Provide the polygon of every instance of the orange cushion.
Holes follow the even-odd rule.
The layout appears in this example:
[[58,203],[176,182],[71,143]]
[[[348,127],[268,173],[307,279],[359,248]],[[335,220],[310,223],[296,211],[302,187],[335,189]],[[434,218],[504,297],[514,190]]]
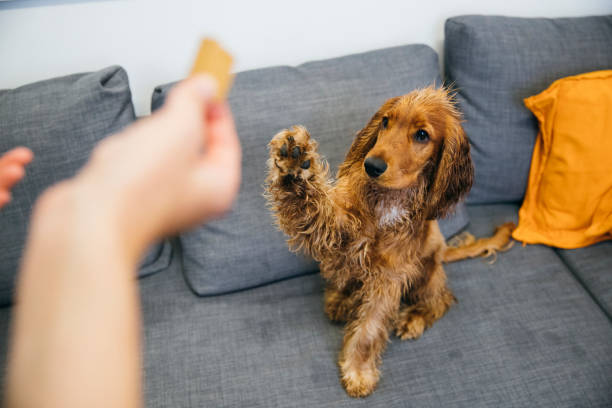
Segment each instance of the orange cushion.
[[593,72],[565,78],[556,81],[542,93],[525,99],[525,104],[539,120],[540,129],[533,153],[526,195],[519,213],[519,224],[512,237],[525,243],[540,243],[562,248],[578,248],[604,240],[612,239],[612,70]]

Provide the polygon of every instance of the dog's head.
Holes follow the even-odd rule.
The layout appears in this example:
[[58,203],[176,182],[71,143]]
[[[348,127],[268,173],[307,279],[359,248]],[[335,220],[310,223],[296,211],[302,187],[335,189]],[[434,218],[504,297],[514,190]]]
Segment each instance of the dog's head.
[[384,104],[357,136],[339,173],[357,169],[372,182],[381,187],[396,190],[410,188],[426,182],[426,218],[431,219],[443,216],[471,189],[473,177],[473,169],[468,142],[461,125],[461,116],[456,108],[452,97],[446,89],[429,87],[417,90],[403,96],[390,99]]

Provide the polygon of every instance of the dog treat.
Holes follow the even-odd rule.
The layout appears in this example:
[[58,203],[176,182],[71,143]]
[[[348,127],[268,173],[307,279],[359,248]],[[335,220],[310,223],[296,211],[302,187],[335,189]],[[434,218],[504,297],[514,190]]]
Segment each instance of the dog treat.
[[220,47],[217,42],[209,38],[205,38],[202,42],[196,59],[191,70],[190,76],[201,73],[205,73],[210,75],[216,79],[218,83],[217,99],[222,100],[226,98],[232,82],[233,77],[230,72],[233,61],[232,56]]

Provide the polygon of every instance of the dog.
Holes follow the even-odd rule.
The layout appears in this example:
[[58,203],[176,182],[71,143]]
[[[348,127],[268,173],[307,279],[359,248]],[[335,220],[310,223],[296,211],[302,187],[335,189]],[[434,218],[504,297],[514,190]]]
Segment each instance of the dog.
[[354,139],[335,181],[330,178],[328,165],[319,156],[316,143],[303,126],[294,126],[275,135],[270,142],[265,194],[278,225],[287,234],[290,249],[304,251],[320,263],[320,272],[325,280],[324,311],[332,321],[346,323],[343,344],[338,363],[342,384],[351,397],[363,397],[372,393],[379,381],[381,356],[392,329],[400,339],[416,339],[437,320],[442,317],[456,300],[446,283],[447,279],[442,265],[445,260],[452,261],[502,250],[508,245],[513,224],[504,224],[493,237],[469,242],[457,248],[447,247],[436,220],[447,215],[471,188],[474,173],[469,144],[461,124],[462,119],[451,92],[444,88],[427,87],[386,101]]

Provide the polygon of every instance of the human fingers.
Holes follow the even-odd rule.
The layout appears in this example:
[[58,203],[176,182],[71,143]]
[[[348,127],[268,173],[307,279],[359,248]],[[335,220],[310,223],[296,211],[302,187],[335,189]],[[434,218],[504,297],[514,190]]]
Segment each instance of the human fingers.
[[238,191],[241,175],[241,149],[231,113],[227,104],[214,104],[208,115],[208,139],[205,145],[205,149],[199,165],[195,172],[196,186],[194,190],[198,192],[199,200],[216,216],[226,211],[231,205]]
[[0,189],[0,208],[9,203],[11,199],[11,195],[9,191],[3,190],[1,187]]
[[167,100],[164,106],[164,110],[171,113],[175,119],[182,119],[186,124],[195,123],[200,124],[204,122],[209,105],[215,96],[217,88],[217,81],[209,75],[201,74],[184,80],[179,83],[169,92]]
[[31,162],[33,158],[33,154],[31,150],[25,147],[16,147],[0,156],[0,166],[9,163],[14,163],[24,165],[26,165]]
[[6,164],[0,164],[0,189],[9,190],[20,180],[24,177],[25,173],[24,167],[19,164],[15,164],[10,163]]
[[239,165],[241,154],[240,145],[232,115],[227,103],[213,103],[210,107],[207,113],[209,137],[205,146],[204,156],[202,158],[203,161],[216,165],[235,166]]

